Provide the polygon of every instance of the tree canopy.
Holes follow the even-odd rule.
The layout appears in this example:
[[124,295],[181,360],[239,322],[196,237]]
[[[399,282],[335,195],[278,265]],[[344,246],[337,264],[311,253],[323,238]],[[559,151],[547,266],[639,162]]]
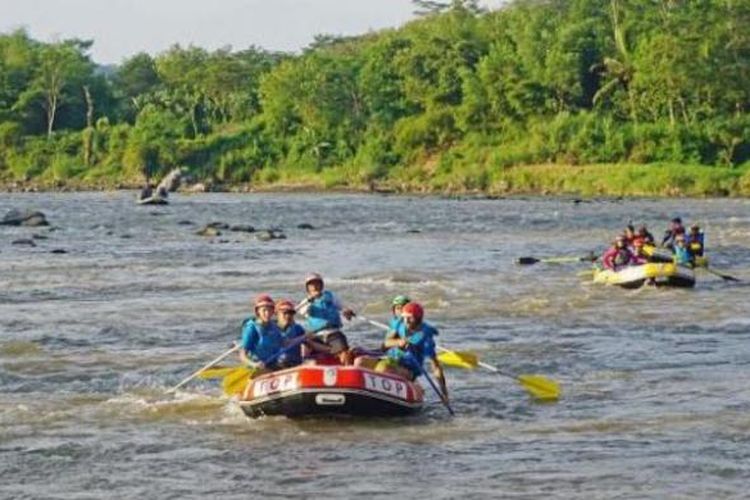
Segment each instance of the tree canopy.
[[39,42],[20,29],[0,36],[0,178],[64,180],[69,177],[137,182],[177,166],[213,182],[259,182],[305,175],[331,175],[331,182],[370,182],[402,175],[474,175],[475,163],[485,176],[512,165],[543,163],[578,164],[609,162],[649,163],[662,161],[735,167],[750,160],[750,2],[734,0],[518,0],[499,10],[486,12],[473,0],[433,1],[414,1],[419,17],[402,27],[356,37],[319,36],[302,54],[279,54],[252,47],[237,52],[227,48],[213,51],[176,45],[155,57],[137,53],[115,68],[98,67],[88,54],[92,41]]

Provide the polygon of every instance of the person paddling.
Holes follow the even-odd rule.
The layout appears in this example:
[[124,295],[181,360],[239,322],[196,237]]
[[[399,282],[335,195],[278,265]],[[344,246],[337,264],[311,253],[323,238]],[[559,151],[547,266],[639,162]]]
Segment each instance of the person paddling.
[[693,260],[697,257],[702,257],[704,254],[704,245],[705,237],[698,224],[692,224],[690,230],[686,238],[687,247]]
[[633,254],[631,258],[631,265],[642,265],[648,263],[648,257],[644,250],[645,242],[643,238],[637,237],[633,240]]
[[684,234],[680,234],[675,237],[674,244],[674,255],[673,259],[675,263],[679,265],[692,266],[693,264],[693,260],[689,251],[686,243],[686,239]]
[[343,326],[341,316],[350,321],[355,315],[354,311],[344,307],[338,298],[328,290],[324,290],[324,282],[322,276],[316,272],[306,276],[305,285],[307,296],[299,310],[300,313],[306,316],[305,328],[309,331],[315,333],[322,334],[322,342],[330,348],[331,354],[336,355],[342,364],[352,364],[352,358],[347,339],[341,330]]
[[144,200],[152,197],[153,193],[153,184],[149,182],[147,182],[142,189],[140,193],[139,199]]
[[615,240],[612,246],[602,255],[602,264],[605,269],[616,271],[625,266],[632,264],[634,260],[634,256],[628,247],[624,236],[620,235]]
[[157,188],[155,196],[162,199],[167,199],[168,197],[168,191],[165,186],[164,186],[160,184]]
[[284,345],[284,341],[281,330],[273,320],[275,305],[273,300],[269,295],[263,294],[257,297],[254,302],[254,316],[247,318],[243,323],[239,354],[240,361],[244,364],[255,364],[259,370],[255,375],[278,369],[278,360],[272,357],[280,352]]
[[424,311],[421,305],[415,302],[410,302],[402,308],[402,321],[397,324],[397,338],[387,340],[385,344],[388,349],[385,359],[376,366],[376,371],[391,371],[411,380],[413,380],[424,372],[424,361],[430,361],[433,373],[437,379],[445,402],[448,403],[448,390],[443,370],[437,357],[435,339],[439,331],[424,321]]
[[293,344],[295,339],[302,337],[309,337],[305,341],[299,344],[280,355],[278,361],[278,365],[282,368],[287,368],[299,365],[308,354],[302,350],[313,352],[322,352],[329,353],[331,349],[324,344],[314,339],[315,335],[312,333],[306,333],[304,329],[300,324],[296,323],[294,318],[296,313],[294,304],[288,300],[281,300],[276,303],[276,308],[277,324],[281,332],[283,340],[285,345]]
[[394,339],[398,337],[398,328],[402,321],[402,310],[405,305],[411,302],[410,298],[405,295],[399,295],[393,298],[391,305],[392,316],[388,323],[389,329],[385,337],[382,350],[385,351],[385,340]]
[[685,229],[683,225],[680,217],[676,217],[671,220],[669,228],[666,231],[663,239],[661,245],[663,247],[672,249],[674,247],[675,239],[678,235],[685,235]]
[[626,245],[631,246],[633,241],[636,237],[636,234],[634,226],[630,223],[629,223],[624,230],[623,236],[624,236],[626,243]]
[[653,235],[648,230],[646,225],[640,225],[635,233],[637,237],[641,238],[646,245],[653,245],[655,240]]

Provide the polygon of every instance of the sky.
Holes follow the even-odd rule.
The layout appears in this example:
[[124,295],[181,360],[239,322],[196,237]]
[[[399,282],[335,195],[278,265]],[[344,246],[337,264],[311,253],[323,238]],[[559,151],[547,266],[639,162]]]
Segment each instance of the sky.
[[[229,46],[237,51],[255,45],[269,50],[296,51],[308,45],[316,34],[354,35],[400,25],[414,18],[412,0],[0,0],[0,32],[4,33],[24,27],[33,38],[47,42],[69,38],[93,39],[94,43],[91,52],[93,59],[99,64],[117,64],[128,57],[144,51],[154,55],[177,43],[186,46],[191,44],[212,50]],[[504,0],[483,0],[482,5],[491,8],[498,8]]]

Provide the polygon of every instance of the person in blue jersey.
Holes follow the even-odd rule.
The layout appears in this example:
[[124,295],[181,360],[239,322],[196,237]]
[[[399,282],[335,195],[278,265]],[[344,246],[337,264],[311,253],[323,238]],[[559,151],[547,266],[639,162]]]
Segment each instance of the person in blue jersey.
[[[279,357],[278,362],[279,367],[284,368],[288,368],[300,365],[309,352],[321,352],[330,353],[330,348],[321,342],[315,340],[315,334],[311,333],[306,333],[303,327],[295,321],[295,306],[290,300],[281,300],[276,303],[276,308],[277,324],[281,332],[285,346],[293,346]],[[300,341],[300,337],[305,337],[305,341]]]
[[686,243],[686,239],[684,235],[680,234],[675,237],[673,252],[674,250],[674,255],[673,259],[675,263],[679,265],[692,266],[693,260]]
[[426,360],[431,362],[433,374],[437,379],[446,401],[448,400],[448,392],[443,370],[437,358],[435,338],[438,334],[437,330],[423,320],[424,311],[421,305],[415,302],[411,302],[403,306],[402,313],[402,319],[397,328],[397,338],[386,341],[386,359],[376,367],[376,371],[391,371],[412,380],[425,371],[424,364]]
[[401,314],[402,314],[403,307],[411,301],[409,297],[405,295],[399,295],[393,298],[391,305],[392,316],[388,323],[389,329],[386,334],[382,348],[385,352],[385,340],[394,339],[398,337],[397,331],[402,320]]
[[701,230],[700,225],[694,224],[690,226],[690,230],[686,238],[687,247],[693,260],[697,257],[702,257],[704,254],[704,249],[705,239],[704,234]]
[[239,353],[240,361],[244,364],[250,364],[257,365],[260,372],[255,372],[255,376],[262,373],[278,369],[278,359],[274,358],[284,347],[284,340],[281,331],[273,319],[275,308],[274,300],[268,295],[263,294],[257,297],[254,302],[254,310],[255,316],[246,319],[243,324]]
[[318,333],[323,343],[329,347],[332,354],[338,357],[341,363],[347,365],[352,364],[353,358],[346,336],[341,331],[343,325],[341,317],[351,320],[355,315],[354,311],[344,307],[338,298],[330,291],[324,289],[324,281],[321,275],[317,273],[312,273],[305,278],[305,287],[307,296],[299,310],[300,314],[306,315],[305,328],[308,332]]
[[367,350],[356,348],[354,350],[355,359],[353,365],[373,369],[381,361],[381,357],[387,350],[386,344],[389,340],[398,339],[398,329],[402,319],[401,315],[403,307],[410,302],[410,298],[405,295],[399,295],[394,297],[391,303],[392,316],[389,321],[387,330],[383,342],[377,349],[371,350]]

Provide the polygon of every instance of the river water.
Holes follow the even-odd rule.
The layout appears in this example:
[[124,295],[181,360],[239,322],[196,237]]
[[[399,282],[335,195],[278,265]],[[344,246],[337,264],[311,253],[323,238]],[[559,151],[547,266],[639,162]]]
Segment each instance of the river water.
[[[750,200],[604,200],[576,203],[569,199],[522,198],[491,200],[348,195],[278,194],[176,196],[168,207],[136,207],[133,193],[1,194],[0,216],[12,208],[42,210],[52,228],[0,227],[0,498],[210,498],[287,497],[378,498],[746,498],[750,469]],[[541,373],[563,383],[563,398],[556,404],[535,403],[511,380],[480,371],[448,371],[455,419],[433,397],[420,417],[385,420],[247,420],[233,402],[223,397],[217,381],[196,381],[170,397],[164,391],[228,348],[250,310],[249,299],[260,292],[300,300],[304,274],[314,270],[325,274],[328,287],[359,312],[386,321],[391,296],[405,292],[423,303],[443,345],[479,353],[484,361],[514,373]],[[629,291],[587,284],[584,264],[516,266],[519,256],[583,255],[598,250],[630,219],[661,229],[674,214],[704,225],[713,265],[744,280],[735,284],[701,273],[695,290],[648,289]],[[262,242],[252,234],[229,231],[214,239],[195,235],[197,228],[214,221],[284,229],[287,239]],[[382,333],[357,320],[347,330],[353,344],[377,345]],[[10,244],[37,234],[37,247]],[[297,229],[299,223],[313,224],[314,230]]]

